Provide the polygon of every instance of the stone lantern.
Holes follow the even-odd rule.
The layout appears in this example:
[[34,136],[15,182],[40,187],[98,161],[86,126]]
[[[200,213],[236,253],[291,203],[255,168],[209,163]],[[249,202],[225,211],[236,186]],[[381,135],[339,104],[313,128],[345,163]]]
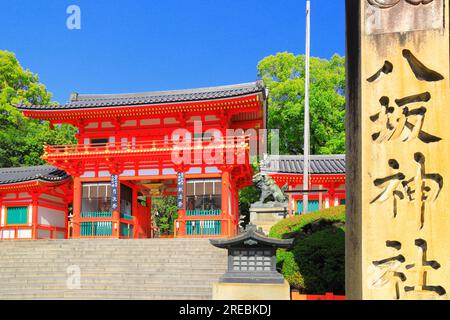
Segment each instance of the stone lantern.
[[250,300],[290,300],[290,291],[289,284],[276,269],[276,252],[277,248],[291,248],[294,239],[283,240],[266,237],[256,229],[255,225],[249,225],[245,232],[233,238],[227,239],[210,239],[211,244],[219,248],[228,249],[228,267],[227,271],[214,286],[213,298],[219,300],[239,300],[243,299]]

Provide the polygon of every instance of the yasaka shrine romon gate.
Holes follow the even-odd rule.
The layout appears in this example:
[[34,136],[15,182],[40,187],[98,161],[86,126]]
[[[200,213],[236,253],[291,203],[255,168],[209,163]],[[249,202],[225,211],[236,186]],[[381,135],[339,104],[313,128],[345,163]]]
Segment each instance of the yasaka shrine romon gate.
[[[174,228],[176,237],[218,237],[231,236],[237,234],[239,221],[238,200],[238,189],[251,185],[253,172],[250,162],[250,145],[261,146],[261,136],[247,134],[266,127],[266,88],[259,82],[245,84],[188,90],[112,95],[90,95],[72,94],[69,102],[63,105],[29,106],[23,105],[19,107],[25,116],[50,121],[51,125],[70,124],[78,128],[76,145],[45,146],[44,159],[53,166],[71,176],[51,182],[39,178],[39,186],[35,185],[21,189],[21,183],[12,181],[10,185],[4,185],[0,202],[7,216],[14,217],[20,210],[20,203],[25,204],[23,214],[25,225],[11,225],[10,238],[17,238],[23,228],[31,228],[30,238],[38,239],[43,225],[43,214],[49,214],[44,208],[62,212],[64,205],[72,203],[73,218],[56,226],[46,225],[47,230],[57,233],[62,237],[80,238],[86,237],[141,238],[151,237],[151,195],[177,196],[179,212]],[[6,231],[9,225],[3,222],[1,230]],[[8,199],[14,199],[13,204],[8,205]],[[53,204],[48,201],[51,195]]]

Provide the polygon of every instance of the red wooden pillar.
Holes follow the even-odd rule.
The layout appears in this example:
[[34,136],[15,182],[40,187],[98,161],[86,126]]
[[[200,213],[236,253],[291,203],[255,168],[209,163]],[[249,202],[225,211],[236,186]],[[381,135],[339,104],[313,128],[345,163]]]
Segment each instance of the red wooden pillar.
[[133,223],[133,227],[132,238],[138,238],[138,235],[142,233],[142,217],[141,217],[139,212],[138,211],[138,190],[136,185],[133,185],[132,192],[132,209]]
[[[112,233],[112,237],[120,238],[120,209],[118,210],[114,210],[112,213],[112,229],[113,227]],[[119,206],[120,208],[120,203]],[[119,192],[120,194],[120,191]]]
[[149,238],[153,238],[152,212],[151,208],[152,204],[151,197],[150,193],[147,197],[146,195],[146,205],[148,209],[146,215],[148,215],[148,219],[144,220],[147,222],[146,233],[146,237]]
[[237,184],[235,184],[234,194],[235,204],[235,235],[238,234],[239,230],[240,213],[239,212],[239,190]]
[[333,207],[335,207],[335,197],[336,193],[335,192],[335,185],[333,182],[331,185],[330,183],[330,188],[328,193],[329,195],[329,204],[330,208]]
[[75,176],[77,177],[74,177],[73,186],[73,208],[72,229],[72,238],[78,238],[80,237],[80,233],[81,211],[81,205],[82,189],[82,185],[79,176]]
[[221,231],[222,236],[230,236],[231,227],[230,224],[230,211],[231,209],[229,205],[230,189],[230,171],[227,167],[222,170],[222,198],[221,196],[222,208],[221,216],[222,220]]
[[[3,196],[4,195],[0,194],[0,241],[3,237],[2,228],[2,219],[4,219],[6,225],[6,217],[3,218],[2,216],[3,214]],[[6,215],[6,211],[4,214]]]
[[65,215],[65,219],[64,224],[65,228],[64,239],[68,239],[69,237],[69,222],[68,218],[69,210],[69,202],[67,201],[64,202],[65,208],[64,213]]
[[[293,198],[291,193],[289,193],[288,196],[288,209],[289,217],[292,217],[294,215],[294,211]],[[292,186],[289,182],[288,187],[288,191],[290,191],[292,190]]]
[[38,221],[38,201],[39,193],[35,192],[34,192],[32,194],[32,219],[31,223],[32,227],[32,239],[37,239],[38,237],[38,231],[37,227]]

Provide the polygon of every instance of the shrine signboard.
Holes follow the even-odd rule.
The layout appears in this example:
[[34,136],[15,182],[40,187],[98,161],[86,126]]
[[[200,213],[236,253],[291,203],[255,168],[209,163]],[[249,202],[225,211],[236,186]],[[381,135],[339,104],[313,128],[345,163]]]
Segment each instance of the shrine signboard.
[[177,175],[177,205],[178,209],[184,209],[185,207],[184,195],[185,193],[185,173],[183,172],[178,172]]
[[111,177],[111,210],[114,211],[118,210],[119,208],[119,176],[114,174],[112,174]]
[[347,124],[347,211],[346,276],[347,298],[352,299],[448,299],[450,294],[450,161],[450,129],[449,0],[347,0],[347,57],[348,61]]

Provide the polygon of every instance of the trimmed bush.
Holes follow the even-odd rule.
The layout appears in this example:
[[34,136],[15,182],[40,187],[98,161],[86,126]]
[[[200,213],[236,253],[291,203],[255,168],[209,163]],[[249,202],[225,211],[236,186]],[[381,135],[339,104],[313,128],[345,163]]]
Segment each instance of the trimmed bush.
[[344,294],[345,286],[345,206],[340,206],[282,220],[271,228],[270,233],[271,237],[283,239],[290,238],[295,238],[294,245],[290,252],[280,248],[277,252],[277,263],[283,275],[293,288],[299,289],[300,292],[307,294],[323,294],[327,292],[332,292],[336,294]]

